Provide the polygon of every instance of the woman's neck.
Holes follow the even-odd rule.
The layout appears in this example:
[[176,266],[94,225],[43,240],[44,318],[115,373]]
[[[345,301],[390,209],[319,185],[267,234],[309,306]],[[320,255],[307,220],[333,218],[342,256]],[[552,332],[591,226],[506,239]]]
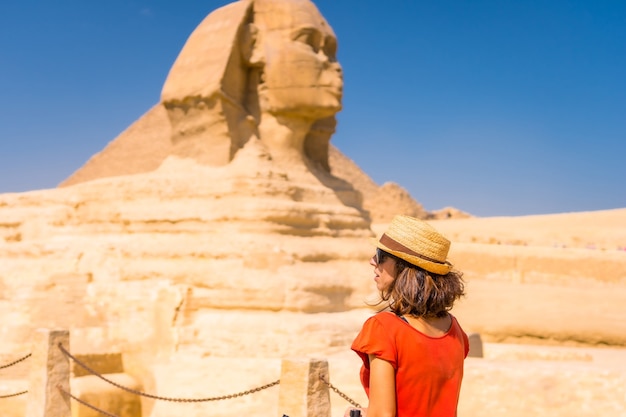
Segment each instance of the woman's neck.
[[432,337],[440,337],[446,334],[450,329],[452,322],[451,316],[448,314],[442,317],[431,317],[427,318],[422,316],[418,317],[409,315],[404,316],[409,324],[420,332]]

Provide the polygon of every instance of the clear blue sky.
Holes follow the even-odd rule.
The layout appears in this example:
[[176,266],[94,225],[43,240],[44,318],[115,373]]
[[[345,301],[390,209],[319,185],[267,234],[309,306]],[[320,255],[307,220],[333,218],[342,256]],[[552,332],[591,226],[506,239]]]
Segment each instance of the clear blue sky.
[[[338,58],[344,69],[344,107],[332,142],[380,184],[391,180],[403,185],[428,211],[451,205],[479,216],[519,215],[626,208],[626,1],[620,0],[417,0],[359,1],[317,0],[317,6],[335,30],[339,43]],[[157,102],[167,72],[190,33],[210,11],[230,1],[166,1],[4,0],[0,4],[0,193],[55,187]]]

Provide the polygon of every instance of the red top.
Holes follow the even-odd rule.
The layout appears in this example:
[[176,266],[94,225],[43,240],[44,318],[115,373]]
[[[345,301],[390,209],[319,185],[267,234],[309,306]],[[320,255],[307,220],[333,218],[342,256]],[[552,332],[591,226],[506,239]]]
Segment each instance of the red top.
[[440,417],[455,417],[463,374],[463,362],[469,351],[469,342],[467,336],[453,315],[451,326],[447,333],[440,337],[432,337],[425,335],[391,312],[381,312],[369,318],[364,324],[351,347],[364,361],[360,373],[362,385],[369,397],[369,380],[370,374],[368,353],[390,362],[395,370],[397,417],[433,416]]

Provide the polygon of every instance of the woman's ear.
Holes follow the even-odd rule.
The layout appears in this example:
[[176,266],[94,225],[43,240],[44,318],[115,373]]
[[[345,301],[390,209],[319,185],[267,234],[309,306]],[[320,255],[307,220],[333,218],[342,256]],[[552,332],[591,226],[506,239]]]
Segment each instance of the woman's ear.
[[249,66],[254,67],[259,67],[264,65],[263,53],[260,45],[262,44],[261,39],[261,34],[257,27],[254,23],[248,23],[243,25],[241,35],[239,39],[239,47],[243,61]]

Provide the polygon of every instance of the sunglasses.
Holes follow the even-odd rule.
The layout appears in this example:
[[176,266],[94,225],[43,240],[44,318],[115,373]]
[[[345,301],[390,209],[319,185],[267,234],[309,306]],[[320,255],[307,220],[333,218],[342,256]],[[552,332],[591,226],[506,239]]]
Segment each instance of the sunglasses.
[[390,256],[390,254],[386,252],[379,248],[376,248],[376,252],[374,256],[374,262],[378,265],[382,263],[386,260],[386,258]]

